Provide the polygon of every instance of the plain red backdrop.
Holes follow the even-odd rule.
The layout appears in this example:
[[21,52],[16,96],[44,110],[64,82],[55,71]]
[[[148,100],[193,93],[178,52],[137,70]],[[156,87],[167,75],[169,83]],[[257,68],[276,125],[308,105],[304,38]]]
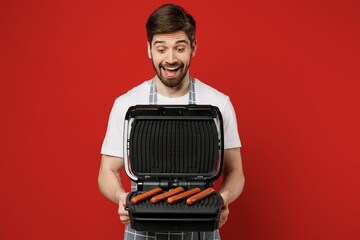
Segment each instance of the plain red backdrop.
[[[359,189],[359,107],[360,1],[322,1],[318,0],[294,1],[277,0],[271,1],[209,1],[174,1],[189,11],[197,21],[198,53],[192,60],[191,74],[228,95],[235,107],[242,146],[243,163],[246,180],[244,192],[239,199],[230,206],[230,218],[221,231],[223,239],[254,239],[359,239],[360,198]],[[150,61],[147,57],[145,23],[150,13],[166,1],[82,1],[78,0],[48,1],[14,1],[0,1],[0,99],[1,114],[0,123],[1,140],[0,183],[0,239],[122,239],[123,227],[118,218],[116,205],[106,200],[98,191],[97,178],[100,161],[100,149],[105,133],[109,114],[115,98],[155,75]]]

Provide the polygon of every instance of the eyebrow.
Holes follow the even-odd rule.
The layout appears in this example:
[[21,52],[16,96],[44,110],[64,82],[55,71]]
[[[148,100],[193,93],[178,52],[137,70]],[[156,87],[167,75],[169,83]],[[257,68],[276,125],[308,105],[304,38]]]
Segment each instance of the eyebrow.
[[[177,40],[175,44],[184,43],[187,45],[188,45],[188,42],[185,40],[178,40],[178,42]],[[159,44],[163,44],[166,42],[164,41],[155,41],[153,45]]]
[[175,43],[177,44],[182,43],[186,43],[184,44],[188,45],[188,42],[185,40],[180,40]]

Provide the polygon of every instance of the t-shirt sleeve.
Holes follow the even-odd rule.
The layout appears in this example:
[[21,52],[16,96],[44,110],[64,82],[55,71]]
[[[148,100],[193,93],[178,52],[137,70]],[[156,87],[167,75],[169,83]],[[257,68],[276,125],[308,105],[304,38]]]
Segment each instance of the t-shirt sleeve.
[[106,135],[101,149],[101,153],[107,155],[119,157],[123,157],[123,133],[124,117],[121,113],[121,109],[118,101],[115,101],[115,102],[111,111],[109,119],[108,124]]
[[237,121],[235,111],[231,103],[229,98],[227,97],[224,107],[223,115],[224,129],[224,149],[227,149],[241,147],[241,144],[238,132],[237,123]]

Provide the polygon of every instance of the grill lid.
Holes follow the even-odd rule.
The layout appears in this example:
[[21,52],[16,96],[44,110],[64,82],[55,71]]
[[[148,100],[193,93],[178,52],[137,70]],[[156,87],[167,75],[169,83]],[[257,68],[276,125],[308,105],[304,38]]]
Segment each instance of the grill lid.
[[206,105],[137,105],[129,108],[125,118],[124,145],[124,160],[126,173],[133,181],[146,180],[152,180],[160,178],[170,178],[197,179],[201,178],[204,181],[214,181],[221,175],[223,162],[223,126],[221,113],[217,107]]

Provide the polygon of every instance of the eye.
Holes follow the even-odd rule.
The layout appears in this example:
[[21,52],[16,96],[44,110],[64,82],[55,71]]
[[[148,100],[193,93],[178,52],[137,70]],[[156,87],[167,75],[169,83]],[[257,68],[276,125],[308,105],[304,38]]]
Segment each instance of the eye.
[[178,47],[180,48],[177,48],[178,53],[179,52],[182,52],[186,49],[182,47]]
[[164,53],[165,51],[165,49],[163,48],[159,48],[156,50],[160,53]]

